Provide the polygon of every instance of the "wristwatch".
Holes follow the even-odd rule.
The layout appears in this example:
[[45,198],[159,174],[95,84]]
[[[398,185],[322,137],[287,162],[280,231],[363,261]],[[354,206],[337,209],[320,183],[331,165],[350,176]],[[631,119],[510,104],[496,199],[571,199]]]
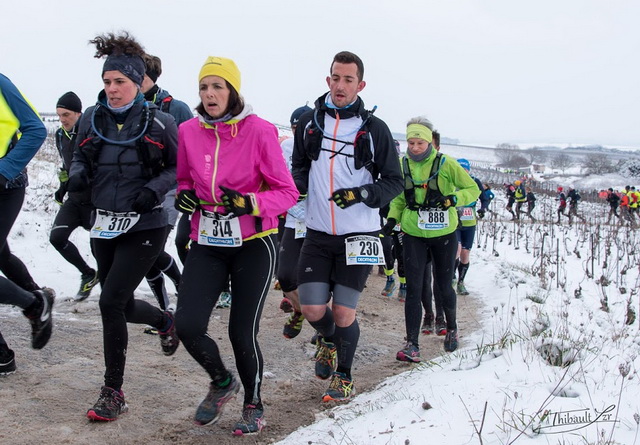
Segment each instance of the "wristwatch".
[[365,189],[367,188],[362,187],[359,189],[360,195],[362,200],[366,200],[368,198],[369,194],[369,192]]

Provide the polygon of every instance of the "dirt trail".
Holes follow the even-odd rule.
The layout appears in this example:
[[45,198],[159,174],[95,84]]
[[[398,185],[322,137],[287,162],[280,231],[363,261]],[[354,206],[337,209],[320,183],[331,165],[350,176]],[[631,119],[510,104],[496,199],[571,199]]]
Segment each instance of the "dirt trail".
[[[228,404],[220,421],[214,426],[198,427],[191,422],[195,409],[207,392],[208,380],[204,372],[181,346],[173,357],[163,357],[157,336],[144,335],[142,325],[129,325],[129,347],[124,389],[130,410],[118,420],[108,424],[90,423],[84,413],[97,399],[104,369],[102,351],[101,326],[96,291],[86,303],[58,302],[54,309],[55,331],[51,341],[43,351],[30,350],[30,327],[18,310],[0,312],[0,325],[5,336],[16,353],[17,373],[0,379],[0,443],[25,444],[55,443],[60,444],[147,444],[151,443],[208,444],[266,444],[278,441],[297,428],[312,423],[318,413],[331,407],[319,401],[329,382],[314,378],[312,360],[315,348],[309,341],[313,331],[307,323],[298,338],[287,340],[282,336],[282,326],[286,316],[278,309],[281,292],[271,291],[264,310],[259,339],[265,361],[265,378],[262,389],[267,426],[260,435],[237,438],[230,435],[231,426],[239,419],[242,396]],[[395,361],[395,354],[404,344],[404,319],[402,303],[380,295],[385,279],[373,273],[358,308],[361,336],[353,371],[358,394],[370,390],[387,377],[409,370],[411,365]],[[215,309],[208,331],[218,342],[226,364],[234,371],[233,357],[227,335],[228,309]],[[460,339],[463,345],[465,333],[476,329],[479,298],[471,296],[458,299]],[[441,355],[443,337],[421,336],[421,351],[423,359]]]

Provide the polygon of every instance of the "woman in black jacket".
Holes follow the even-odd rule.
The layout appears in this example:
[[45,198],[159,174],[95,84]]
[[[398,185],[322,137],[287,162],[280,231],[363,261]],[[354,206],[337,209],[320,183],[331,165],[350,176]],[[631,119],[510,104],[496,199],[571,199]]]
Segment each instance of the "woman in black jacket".
[[164,355],[172,355],[179,345],[172,314],[161,310],[144,301],[135,299],[132,294],[163,249],[168,216],[162,206],[162,200],[174,181],[177,150],[177,129],[174,119],[145,101],[140,89],[145,71],[143,59],[144,49],[126,33],[121,35],[110,34],[98,36],[90,42],[97,47],[96,58],[107,56],[102,73],[104,90],[99,93],[97,105],[87,109],[81,120],[69,180],[69,191],[78,191],[91,187],[92,203],[96,209],[95,221],[91,230],[91,239],[97,262],[99,279],[102,289],[99,301],[103,326],[104,351],[106,368],[104,384],[97,402],[87,413],[88,419],[100,421],[114,420],[127,409],[122,388],[128,338],[127,322],[146,324],[158,328]]

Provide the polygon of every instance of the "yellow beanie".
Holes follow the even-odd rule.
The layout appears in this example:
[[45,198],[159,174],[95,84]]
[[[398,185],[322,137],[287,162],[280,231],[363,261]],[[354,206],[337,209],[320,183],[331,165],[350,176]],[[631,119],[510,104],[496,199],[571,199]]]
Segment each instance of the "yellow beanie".
[[226,58],[209,56],[206,60],[200,71],[198,80],[201,81],[204,77],[213,75],[218,76],[224,79],[240,94],[241,77],[239,69],[233,60]]
[[411,138],[419,138],[427,141],[428,142],[432,142],[433,137],[432,136],[432,131],[427,127],[423,125],[417,124],[408,124],[406,132],[406,136],[407,140]]

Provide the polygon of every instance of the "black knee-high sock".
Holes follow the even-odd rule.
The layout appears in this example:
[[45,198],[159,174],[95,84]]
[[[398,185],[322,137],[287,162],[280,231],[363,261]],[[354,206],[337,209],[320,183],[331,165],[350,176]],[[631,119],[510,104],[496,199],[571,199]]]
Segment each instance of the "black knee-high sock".
[[467,272],[469,268],[469,263],[463,264],[465,263],[460,263],[458,267],[459,282],[463,282],[465,278]]
[[351,369],[360,334],[359,325],[357,319],[348,327],[342,327],[336,326],[334,335],[337,351],[337,372],[343,372],[349,378],[351,378]]
[[319,332],[322,337],[328,342],[333,342],[333,339],[336,328],[332,311],[328,306],[323,317],[316,321],[310,323],[314,329]]

